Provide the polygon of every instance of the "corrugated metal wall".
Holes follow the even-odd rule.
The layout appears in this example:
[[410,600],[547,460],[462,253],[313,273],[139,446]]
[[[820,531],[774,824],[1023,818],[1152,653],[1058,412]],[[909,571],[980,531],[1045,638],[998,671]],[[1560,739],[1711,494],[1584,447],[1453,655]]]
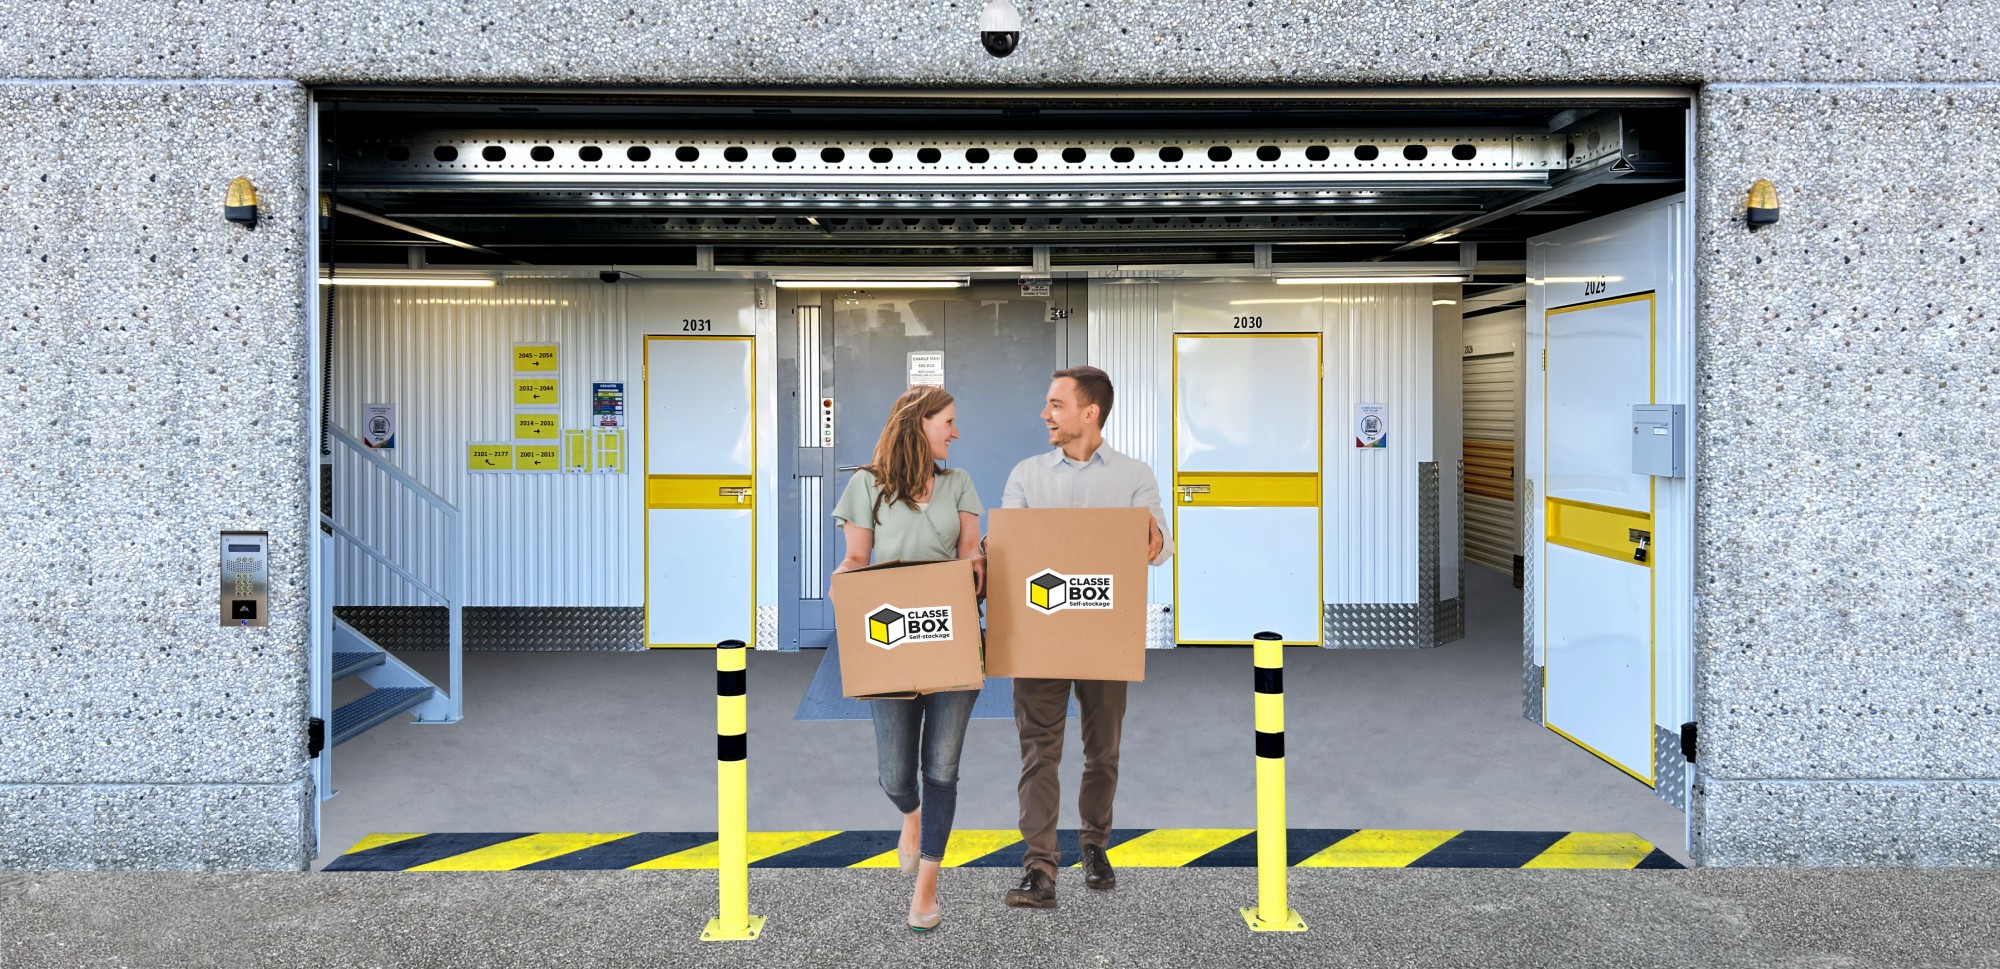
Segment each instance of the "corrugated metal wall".
[[[1336,604],[1415,603],[1418,595],[1418,463],[1432,460],[1433,317],[1429,284],[1335,285],[1324,288],[1326,433],[1324,493],[1325,601]],[[1354,404],[1387,404],[1389,447],[1379,450],[1353,448]]]
[[[637,514],[643,495],[643,475],[633,463],[625,474],[468,474],[465,449],[468,442],[513,440],[512,344],[531,340],[560,344],[559,411],[563,428],[584,427],[592,381],[623,381],[627,386],[628,450],[636,461],[640,392],[636,338],[629,336],[618,288],[591,281],[514,279],[488,292],[426,288],[351,288],[341,291],[335,338],[332,420],[351,431],[359,428],[365,404],[390,402],[397,406],[398,447],[380,454],[461,508],[466,536],[468,605],[642,605],[641,533]],[[418,526],[429,517],[420,502],[335,450],[335,517],[403,561],[413,554],[429,568],[442,568],[443,548]],[[333,589],[338,605],[432,604],[386,571],[353,555],[341,555]]]
[[[1171,342],[1157,315],[1161,296],[1158,283],[1091,280],[1088,292],[1088,362],[1108,372],[1118,393],[1105,430],[1107,445],[1147,464],[1155,471],[1163,499],[1171,495],[1171,456],[1167,430],[1171,413]],[[1170,603],[1172,599],[1171,572],[1166,569],[1152,569],[1149,585],[1149,602]]]
[[[1333,603],[1414,603],[1417,597],[1418,525],[1417,463],[1432,460],[1433,319],[1430,284],[1295,288],[1298,299],[1324,295],[1325,435],[1324,536],[1326,601]],[[1171,494],[1171,446],[1166,428],[1171,412],[1171,324],[1158,316],[1163,292],[1158,284],[1093,281],[1090,292],[1089,359],[1114,376],[1121,400],[1106,428],[1110,445],[1150,463],[1160,479],[1163,496]],[[1359,451],[1352,447],[1353,404],[1386,403],[1391,420],[1392,446],[1386,451]],[[1170,601],[1170,583],[1155,575],[1152,602]],[[1179,287],[1232,285],[1232,283],[1174,283]]]

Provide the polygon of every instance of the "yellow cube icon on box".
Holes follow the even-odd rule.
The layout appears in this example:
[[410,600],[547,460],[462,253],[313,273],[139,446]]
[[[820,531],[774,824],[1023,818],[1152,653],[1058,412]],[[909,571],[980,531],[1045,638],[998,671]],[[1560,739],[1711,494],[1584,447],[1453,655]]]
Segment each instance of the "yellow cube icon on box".
[[868,616],[868,638],[873,642],[886,648],[893,646],[905,636],[907,623],[904,614],[885,606]]
[[1052,611],[1063,605],[1066,599],[1066,582],[1061,576],[1053,572],[1044,572],[1028,581],[1028,597],[1030,604],[1045,611]]

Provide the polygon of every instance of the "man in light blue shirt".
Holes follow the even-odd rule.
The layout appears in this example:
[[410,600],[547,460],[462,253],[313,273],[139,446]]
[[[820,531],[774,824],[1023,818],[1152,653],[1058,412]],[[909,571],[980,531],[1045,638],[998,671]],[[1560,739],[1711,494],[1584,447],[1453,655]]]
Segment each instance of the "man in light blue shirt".
[[[1056,833],[1060,798],[1058,776],[1068,703],[1073,689],[1080,711],[1085,760],[1079,802],[1082,866],[1088,888],[1115,888],[1115,875],[1106,855],[1118,769],[1119,747],[1128,686],[1125,681],[1069,680],[1016,677],[1013,685],[1016,718],[1022,749],[1022,772],[1019,784],[1020,829],[1027,846],[1022,880],[1002,898],[1009,907],[1052,908],[1056,906],[1055,875],[1061,860]],[[1103,427],[1113,402],[1113,387],[1105,371],[1085,365],[1056,372],[1042,416],[1056,450],[1021,461],[1010,474],[1001,500],[1004,508],[1146,507],[1152,514],[1147,558],[1158,566],[1173,554],[1156,477],[1149,466],[1104,446]]]

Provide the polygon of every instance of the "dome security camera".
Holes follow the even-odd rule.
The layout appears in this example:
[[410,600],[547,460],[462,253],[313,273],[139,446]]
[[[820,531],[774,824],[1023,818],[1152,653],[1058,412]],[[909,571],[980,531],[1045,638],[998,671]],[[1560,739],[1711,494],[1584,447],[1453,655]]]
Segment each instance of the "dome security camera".
[[1010,0],[989,0],[979,17],[980,38],[982,45],[991,56],[1003,58],[1009,56],[1019,45],[1022,20],[1018,10]]
[[622,272],[618,270],[606,270],[599,272],[598,277],[602,283],[609,284],[613,284],[619,282],[622,276]]

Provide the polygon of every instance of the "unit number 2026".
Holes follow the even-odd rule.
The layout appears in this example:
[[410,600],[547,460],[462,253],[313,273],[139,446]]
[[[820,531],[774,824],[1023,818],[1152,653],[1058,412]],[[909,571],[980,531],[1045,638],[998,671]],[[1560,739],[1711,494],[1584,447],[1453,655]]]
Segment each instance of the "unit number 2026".
[[1238,316],[1233,318],[1233,329],[1243,330],[1248,329],[1263,329],[1264,321],[1261,316]]
[[713,327],[712,319],[682,319],[682,332],[713,332]]

